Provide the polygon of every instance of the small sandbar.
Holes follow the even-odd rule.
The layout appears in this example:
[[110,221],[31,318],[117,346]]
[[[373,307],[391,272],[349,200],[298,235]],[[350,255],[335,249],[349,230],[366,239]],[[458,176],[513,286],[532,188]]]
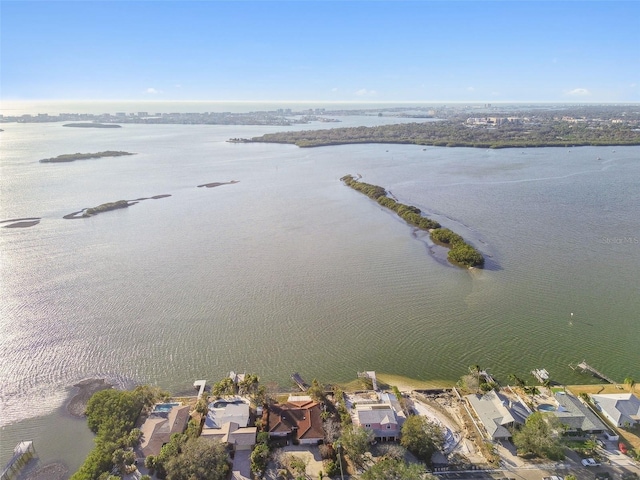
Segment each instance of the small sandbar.
[[133,200],[117,200],[119,201],[105,203],[95,207],[87,208],[82,209],[63,216],[64,219],[78,219],[87,218],[109,211],[126,208],[134,205],[144,200],[153,199],[159,199],[172,196],[169,194],[161,194],[150,197],[144,197]]
[[60,463],[53,463],[44,466],[34,471],[27,474],[24,480],[64,480],[69,477],[69,470],[64,464]]
[[24,218],[12,219],[0,221],[0,223],[9,223],[9,225],[4,225],[3,228],[26,228],[34,226],[40,223],[41,217],[28,217]]
[[171,196],[171,194],[160,194],[162,195],[157,195],[150,197],[144,197],[138,198],[131,201],[137,202],[150,199],[157,199],[166,198]]
[[92,395],[97,392],[103,390],[108,389],[114,386],[103,379],[86,379],[73,386],[76,387],[77,391],[73,397],[71,398],[66,407],[69,414],[78,417],[83,417],[85,414],[87,404]]
[[107,124],[88,122],[75,123],[65,124],[64,123],[63,127],[67,127],[88,128],[122,128],[122,126],[117,124]]
[[239,183],[239,181],[233,180],[229,182],[215,182],[204,184],[203,184],[196,186],[199,188],[204,187],[208,188],[212,188],[224,185],[229,185]]
[[78,219],[87,218],[81,214],[83,214],[85,209],[82,209],[82,210],[74,212],[71,213],[63,216],[64,219]]

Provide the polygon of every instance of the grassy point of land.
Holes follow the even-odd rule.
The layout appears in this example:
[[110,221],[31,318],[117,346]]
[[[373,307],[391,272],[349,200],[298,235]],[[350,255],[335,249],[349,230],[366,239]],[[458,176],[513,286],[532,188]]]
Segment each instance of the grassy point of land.
[[634,393],[629,385],[621,384],[614,385],[612,384],[594,384],[590,385],[569,385],[565,387],[575,395],[578,395],[582,393],[591,394],[611,394]]

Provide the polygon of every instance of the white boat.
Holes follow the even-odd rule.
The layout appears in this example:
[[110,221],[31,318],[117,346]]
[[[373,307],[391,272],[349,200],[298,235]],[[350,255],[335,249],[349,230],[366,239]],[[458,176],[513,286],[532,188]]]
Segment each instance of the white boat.
[[535,369],[531,371],[531,374],[538,380],[542,383],[548,381],[550,377],[549,372],[545,369]]

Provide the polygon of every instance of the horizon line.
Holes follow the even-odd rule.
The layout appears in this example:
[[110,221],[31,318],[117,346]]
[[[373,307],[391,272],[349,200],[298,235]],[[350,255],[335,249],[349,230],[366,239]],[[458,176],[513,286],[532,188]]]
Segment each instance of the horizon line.
[[292,104],[309,103],[332,104],[442,104],[446,103],[465,104],[609,104],[613,105],[626,104],[636,104],[640,105],[640,101],[608,101],[582,100],[471,100],[348,100],[235,100],[211,100],[199,99],[193,100],[165,99],[0,99],[0,104],[7,103],[65,102],[80,103],[84,102],[97,103],[138,103],[142,102],[157,103],[241,103],[245,104],[258,103],[288,103]]

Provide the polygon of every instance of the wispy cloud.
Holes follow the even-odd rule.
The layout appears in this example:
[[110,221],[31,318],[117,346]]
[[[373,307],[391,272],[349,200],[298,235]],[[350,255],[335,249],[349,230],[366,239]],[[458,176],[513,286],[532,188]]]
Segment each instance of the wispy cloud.
[[467,91],[470,92],[474,92],[475,90],[476,89],[472,86],[468,86],[470,87],[467,87]]
[[145,91],[146,94],[155,95],[162,93],[161,91],[155,88],[151,87],[149,89],[148,87]]
[[335,87],[331,89],[331,92],[335,92],[334,93],[339,91],[340,90],[336,87]]
[[588,89],[584,88],[576,88],[574,89],[566,92],[567,95],[574,96],[587,96],[591,95],[591,93]]
[[377,92],[374,90],[361,89],[357,91],[354,93],[358,96],[365,96],[372,97],[377,95]]

